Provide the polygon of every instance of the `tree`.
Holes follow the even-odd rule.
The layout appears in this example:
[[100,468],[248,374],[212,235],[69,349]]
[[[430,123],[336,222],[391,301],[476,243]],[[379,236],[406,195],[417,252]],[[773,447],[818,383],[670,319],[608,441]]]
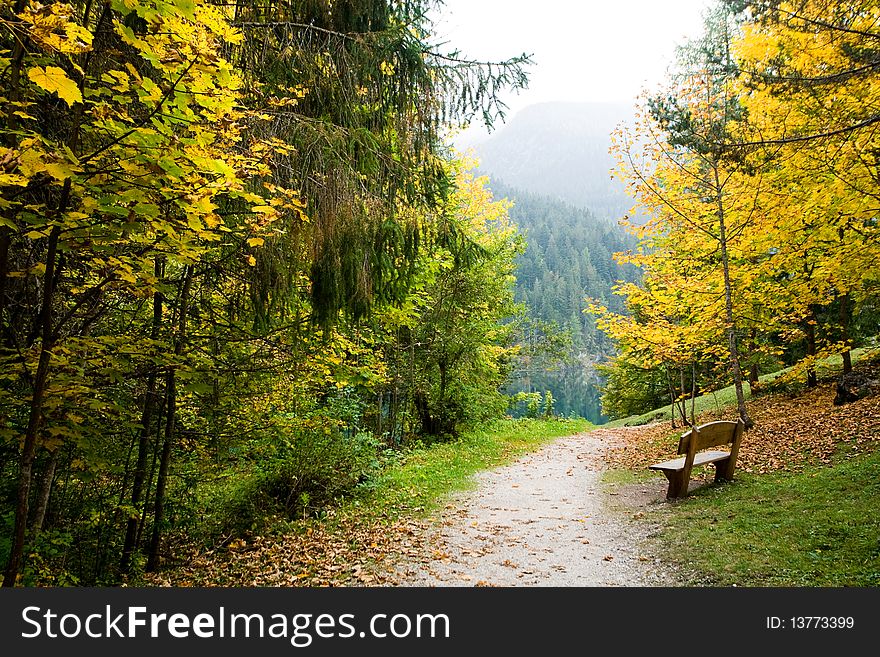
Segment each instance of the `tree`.
[[512,339],[521,310],[514,302],[515,258],[523,248],[521,238],[508,216],[509,202],[493,199],[485,178],[476,178],[468,171],[467,161],[452,164],[457,186],[443,211],[444,218],[431,237],[424,254],[416,264],[418,278],[412,294],[402,308],[387,311],[378,318],[390,352],[385,359],[394,365],[394,374],[386,392],[400,403],[403,398],[414,416],[418,433],[429,436],[449,436],[503,411],[505,404],[499,390],[509,374],[515,350]]
[[[234,23],[247,35],[232,57],[245,74],[247,103],[262,109],[269,119],[262,130],[291,144],[288,161],[275,172],[282,183],[301,190],[308,203],[309,223],[290,226],[276,238],[284,242],[283,252],[299,254],[309,280],[309,302],[317,322],[326,330],[343,311],[355,320],[367,317],[373,305],[400,302],[406,294],[412,268],[390,266],[398,255],[412,262],[420,242],[412,219],[441,207],[453,187],[439,146],[448,125],[466,123],[477,113],[490,125],[504,113],[498,90],[525,86],[528,57],[522,56],[498,63],[472,61],[431,42],[431,12],[443,4],[435,0],[344,0],[299,0],[291,3],[237,3]],[[291,276],[284,262],[267,261],[261,265],[270,275]],[[389,219],[404,221],[403,230],[389,230]],[[400,214],[401,207],[416,211]]]
[[730,4],[748,18],[735,47],[744,104],[760,138],[731,147],[777,152],[768,162],[767,172],[774,177],[776,211],[786,222],[774,255],[780,274],[800,283],[801,314],[810,357],[819,358],[815,322],[822,314],[817,310],[834,300],[837,309],[829,323],[827,350],[843,352],[845,371],[851,370],[852,317],[869,304],[876,288],[876,203],[876,164],[869,155],[876,147],[878,53],[874,2],[836,3],[812,2],[787,3],[750,2]]
[[[651,293],[668,292],[665,299],[656,298],[645,305],[667,315],[661,308],[679,308],[672,313],[689,315],[689,325],[710,332],[718,317],[722,317],[730,373],[736,390],[738,412],[747,426],[753,425],[746,410],[738,333],[740,326],[735,309],[736,302],[735,247],[743,233],[756,219],[760,181],[751,176],[744,162],[719,147],[729,135],[743,131],[744,118],[733,83],[731,47],[731,16],[724,11],[708,16],[705,36],[682,51],[680,62],[682,69],[668,95],[652,98],[648,104],[649,116],[641,119],[634,135],[624,131],[616,145],[623,176],[629,179],[631,189],[651,219],[636,231],[644,239],[643,254],[629,261],[654,268],[660,283]],[[671,341],[686,352],[696,346],[692,340]],[[635,295],[637,290],[630,286],[624,293]]]
[[[667,346],[687,326],[711,327],[712,318],[721,315],[741,415],[744,410],[742,387],[743,339],[751,353],[751,381],[757,381],[757,361],[782,357],[795,377],[805,373],[808,386],[817,384],[816,362],[835,352],[844,353],[844,370],[851,369],[852,325],[877,294],[876,164],[868,154],[875,150],[875,84],[864,84],[877,75],[873,3],[777,2],[725,2],[711,13],[704,38],[682,50],[682,73],[673,78],[669,94],[651,99],[634,135],[624,133],[618,149],[624,173],[632,178],[634,192],[654,218],[638,231],[643,247],[631,260],[646,271],[644,289],[623,290],[638,312],[628,321],[605,313],[606,327],[631,341],[658,342],[648,326],[641,326],[639,313],[660,327]],[[628,342],[618,363],[631,374],[646,364]],[[711,331],[703,332],[704,346],[714,343]],[[723,292],[723,307],[712,304]],[[652,355],[666,353],[655,344]]]

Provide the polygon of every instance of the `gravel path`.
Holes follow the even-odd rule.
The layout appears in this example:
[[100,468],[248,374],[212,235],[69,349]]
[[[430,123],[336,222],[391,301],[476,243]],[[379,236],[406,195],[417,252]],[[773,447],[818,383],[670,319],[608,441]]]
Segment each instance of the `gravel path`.
[[658,507],[666,485],[653,483],[623,486],[608,494],[600,481],[603,467],[601,457],[606,441],[614,439],[614,430],[598,430],[556,441],[536,453],[524,457],[511,465],[478,474],[476,490],[454,496],[431,531],[427,544],[434,554],[402,564],[394,580],[401,586],[642,586],[675,585],[674,575],[652,554],[648,537],[656,528],[649,506]]

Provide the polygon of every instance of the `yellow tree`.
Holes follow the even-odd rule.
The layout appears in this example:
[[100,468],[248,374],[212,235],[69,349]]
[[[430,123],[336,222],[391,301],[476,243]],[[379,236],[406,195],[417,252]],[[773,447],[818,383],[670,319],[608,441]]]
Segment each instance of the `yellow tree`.
[[744,117],[733,81],[730,43],[735,29],[729,12],[721,10],[707,17],[705,36],[682,51],[681,69],[668,93],[650,99],[634,127],[621,130],[613,147],[620,164],[619,170],[649,221],[636,232],[643,238],[644,257],[655,264],[665,260],[662,270],[675,270],[682,279],[676,282],[686,292],[681,302],[693,310],[695,323],[710,326],[721,318],[729,368],[736,391],[739,414],[748,427],[752,424],[745,407],[739,331],[744,323],[736,308],[743,302],[736,297],[750,287],[748,268],[741,266],[749,250],[747,236],[762,217],[759,200],[762,178],[751,175],[748,165],[735,153],[726,152],[723,145],[745,129]]
[[[597,316],[597,326],[617,342],[618,350],[614,365],[619,368],[634,368],[645,371],[663,370],[672,408],[673,427],[677,409],[684,423],[694,422],[688,419],[685,398],[689,391],[693,399],[697,384],[697,364],[723,357],[724,325],[719,295],[706,289],[689,275],[688,267],[677,256],[674,245],[658,236],[655,240],[644,234],[640,254],[615,254],[616,261],[638,266],[644,273],[640,284],[627,283],[618,285],[615,292],[626,297],[627,314],[614,313],[599,304],[591,304],[587,310]],[[691,380],[690,386],[685,382],[689,369]]]
[[849,327],[851,313],[876,292],[878,281],[878,227],[876,219],[880,196],[877,190],[880,111],[880,65],[878,59],[880,5],[874,0],[840,3],[809,0],[797,2],[731,2],[747,19],[733,49],[740,71],[739,83],[742,98],[758,138],[744,146],[776,153],[763,167],[774,193],[768,201],[774,205],[776,241],[771,266],[778,278],[785,278],[801,303],[799,311],[811,361],[818,358],[815,309],[837,298],[837,329],[829,332],[825,349],[843,352],[845,372],[851,369]]
[[[20,445],[15,526],[3,586],[15,585],[27,536],[33,469],[38,446],[55,449],[61,441],[88,442],[94,416],[113,416],[113,404],[95,394],[86,371],[119,377],[126,352],[165,369],[167,425],[156,492],[155,528],[162,527],[163,491],[174,426],[175,382],[184,347],[190,293],[198,266],[225,243],[239,241],[257,247],[282,213],[297,210],[294,197],[279,189],[255,195],[253,185],[269,173],[273,150],[285,151],[283,143],[250,143],[243,132],[250,119],[237,104],[241,81],[221,54],[224,46],[240,38],[221,9],[206,2],[143,0],[76,6],[59,2],[47,5],[22,0],[4,4],[0,34],[11,48],[4,53],[0,202],[0,312],[2,319],[2,435]],[[170,295],[174,310],[164,332],[167,341],[126,345],[126,335],[101,322],[112,308],[133,307]],[[235,205],[240,212],[228,218],[220,206]]]

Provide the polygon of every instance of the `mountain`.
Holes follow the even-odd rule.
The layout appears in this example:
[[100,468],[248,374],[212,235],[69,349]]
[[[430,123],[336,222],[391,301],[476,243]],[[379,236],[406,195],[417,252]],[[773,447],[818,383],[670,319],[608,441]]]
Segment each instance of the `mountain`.
[[510,187],[555,199],[582,208],[587,208],[598,218],[617,220],[630,210],[633,201],[626,195],[622,182],[611,178],[610,171],[616,163],[608,152],[611,132],[622,122],[632,120],[634,111],[630,105],[619,103],[579,103],[553,102],[529,106],[519,112],[494,135],[476,143],[472,147],[480,162],[479,172]]
[[500,183],[492,183],[494,196],[514,201],[509,215],[525,236],[527,247],[518,260],[516,291],[517,300],[527,306],[530,316],[543,324],[551,325],[571,337],[565,363],[549,368],[538,359],[525,364],[513,374],[508,391],[512,394],[520,392],[551,392],[555,400],[555,410],[562,415],[576,414],[596,423],[603,421],[599,399],[600,380],[593,366],[614,351],[614,346],[596,326],[592,316],[583,312],[590,298],[617,312],[624,312],[621,296],[613,295],[612,288],[619,281],[635,281],[638,274],[632,266],[617,264],[612,257],[614,253],[633,249],[635,240],[614,223],[597,217],[588,210],[554,199],[510,188]]
[[[598,394],[601,382],[594,366],[613,352],[614,346],[596,326],[592,317],[584,312],[589,297],[618,312],[623,312],[621,298],[612,293],[613,285],[620,280],[635,281],[639,274],[633,267],[617,265],[611,254],[633,248],[636,242],[615,221],[629,213],[633,203],[621,182],[610,175],[615,163],[610,153],[611,134],[621,123],[633,120],[634,108],[622,103],[573,103],[557,102],[534,105],[521,110],[493,136],[474,141],[470,147],[480,162],[478,173],[489,176],[494,196],[513,200],[511,216],[526,236],[527,248],[518,263],[516,296],[539,326],[554,327],[571,338],[564,362],[555,366],[539,357],[525,358],[508,385],[509,393],[551,392],[556,411],[562,415],[575,414],[595,422],[603,421]],[[524,353],[535,340],[530,333],[522,342]]]

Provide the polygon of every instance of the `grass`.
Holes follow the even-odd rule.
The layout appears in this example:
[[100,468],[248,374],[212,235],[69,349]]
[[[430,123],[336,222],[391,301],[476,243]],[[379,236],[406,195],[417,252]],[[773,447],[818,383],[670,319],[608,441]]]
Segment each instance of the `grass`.
[[[880,587],[880,515],[877,508],[880,497],[880,453],[855,455],[840,451],[831,465],[811,467],[802,472],[754,475],[738,470],[735,481],[719,486],[706,486],[696,489],[689,496],[662,508],[663,524],[657,535],[665,559],[680,566],[692,585],[791,587]],[[733,386],[696,398],[696,413],[736,406]],[[655,419],[670,419],[670,406],[610,423],[606,427],[640,425]],[[614,486],[645,482],[646,473],[616,470],[606,473],[604,481]],[[842,369],[842,357],[836,355],[823,361],[816,370],[820,379],[836,375]],[[876,356],[877,348],[853,351],[854,362]],[[760,381],[769,383],[787,371],[762,376]]]
[[[716,391],[699,396],[695,399],[695,410],[697,415],[709,411],[720,411],[736,405],[736,396],[735,389],[732,385]],[[672,406],[668,405],[640,415],[635,415],[612,421],[601,426],[611,428],[643,425],[655,420],[671,420]],[[832,376],[840,372],[842,368],[842,355],[834,355],[820,362],[817,368],[817,375],[821,378]],[[877,355],[877,348],[861,348],[852,351],[853,364]],[[790,370],[784,369],[776,372],[763,375],[758,378],[761,383],[770,383]],[[743,382],[745,400],[751,399],[751,391],[748,381]],[[687,403],[687,410],[690,414],[690,399]]]
[[603,472],[601,478],[602,483],[610,486],[636,484],[657,480],[657,473],[646,470],[641,470],[637,471],[624,468],[613,468]]
[[380,515],[395,518],[406,512],[429,513],[437,508],[442,499],[449,493],[470,488],[476,472],[508,463],[525,453],[536,450],[557,438],[589,430],[593,426],[585,420],[560,419],[556,420],[508,419],[498,421],[483,429],[470,432],[455,441],[412,449],[396,462],[390,465],[355,499],[347,504],[348,509],[366,517]]
[[831,587],[850,586],[871,587],[880,585],[880,517],[877,506],[880,495],[880,453],[850,458],[842,455],[833,467],[817,467],[796,475],[779,473],[759,476],[740,473],[735,481],[720,487],[704,487],[671,506],[666,523],[659,536],[667,556],[693,573],[693,582],[715,586],[800,586]]

